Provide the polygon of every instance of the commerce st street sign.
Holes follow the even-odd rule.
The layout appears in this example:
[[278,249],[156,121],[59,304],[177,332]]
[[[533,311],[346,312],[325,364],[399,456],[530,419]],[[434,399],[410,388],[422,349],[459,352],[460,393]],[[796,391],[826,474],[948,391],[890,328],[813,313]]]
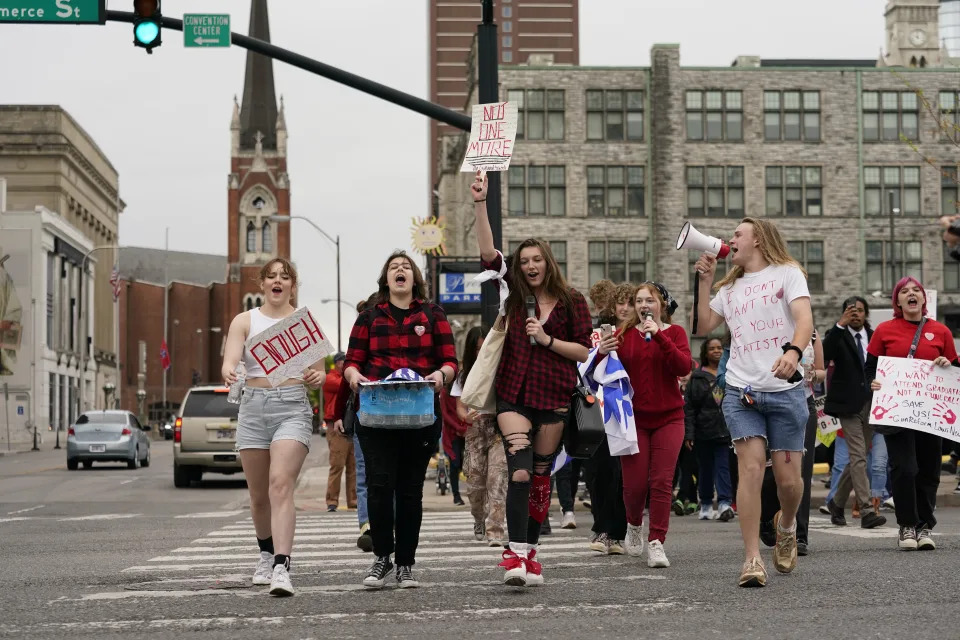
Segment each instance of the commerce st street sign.
[[183,20],[184,47],[230,47],[230,14],[185,14]]
[[0,23],[33,23],[56,24],[105,24],[106,18],[106,0],[0,0]]

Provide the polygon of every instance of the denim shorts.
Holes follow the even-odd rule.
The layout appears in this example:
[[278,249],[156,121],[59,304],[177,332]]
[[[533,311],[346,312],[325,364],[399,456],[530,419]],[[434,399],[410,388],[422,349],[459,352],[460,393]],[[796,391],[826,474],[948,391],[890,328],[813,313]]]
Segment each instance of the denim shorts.
[[272,442],[280,440],[295,440],[310,448],[312,432],[312,412],[305,387],[300,384],[274,388],[262,388],[246,387],[243,391],[239,412],[236,442],[236,449],[269,449]]
[[538,409],[515,404],[502,400],[498,400],[496,406],[496,412],[498,416],[504,413],[514,412],[519,414],[531,423],[535,432],[544,424],[566,423],[568,418],[569,406],[551,410]]
[[741,401],[741,389],[727,385],[722,403],[722,409],[725,420],[733,441],[756,437],[764,438],[770,451],[803,451],[806,425],[809,417],[809,411],[804,385],[801,384],[791,389],[775,392],[750,391],[750,395],[755,401],[753,408],[744,407]]

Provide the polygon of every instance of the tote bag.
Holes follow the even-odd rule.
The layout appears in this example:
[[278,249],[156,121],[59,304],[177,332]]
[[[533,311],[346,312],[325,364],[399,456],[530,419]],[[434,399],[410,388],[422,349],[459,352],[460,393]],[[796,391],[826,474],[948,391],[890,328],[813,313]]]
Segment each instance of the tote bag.
[[507,329],[507,322],[505,316],[499,316],[496,322],[487,335],[478,354],[477,359],[466,380],[460,400],[468,407],[486,413],[496,414],[495,380],[497,371],[503,350]]

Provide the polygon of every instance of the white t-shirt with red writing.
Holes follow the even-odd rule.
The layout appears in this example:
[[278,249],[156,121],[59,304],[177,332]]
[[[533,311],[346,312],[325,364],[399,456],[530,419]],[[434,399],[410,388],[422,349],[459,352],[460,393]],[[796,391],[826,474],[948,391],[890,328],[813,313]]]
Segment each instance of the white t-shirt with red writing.
[[710,308],[723,317],[732,335],[730,354],[726,371],[726,384],[742,389],[749,385],[756,391],[773,392],[788,390],[803,382],[792,383],[776,378],[771,371],[774,363],[783,353],[782,345],[793,340],[795,325],[789,305],[793,301],[810,295],[804,275],[800,268],[790,265],[771,265],[758,272],[746,274],[734,282],[721,288],[710,304]]

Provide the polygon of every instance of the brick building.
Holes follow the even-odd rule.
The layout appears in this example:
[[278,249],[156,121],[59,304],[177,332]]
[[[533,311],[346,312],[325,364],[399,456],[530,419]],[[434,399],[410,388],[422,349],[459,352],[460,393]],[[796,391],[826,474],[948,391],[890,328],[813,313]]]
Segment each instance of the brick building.
[[[174,252],[128,247],[121,250],[121,310],[122,408],[138,411],[136,392],[142,388],[146,393],[144,412],[151,421],[176,408],[191,384],[219,381],[223,343],[231,319],[238,313],[262,304],[258,280],[260,267],[274,257],[290,258],[290,226],[269,220],[272,215],[290,215],[290,180],[287,170],[287,136],[282,97],[278,109],[271,59],[248,51],[242,102],[235,101],[231,121],[230,171],[228,175],[227,256]],[[249,35],[270,42],[267,0],[252,0]],[[165,334],[172,364],[164,379],[159,356]],[[164,332],[164,288],[167,296],[166,328]]]
[[[532,59],[568,65],[579,65],[579,0],[555,0],[547,3],[537,0],[496,0],[494,21],[498,24],[500,62],[506,64],[526,63]],[[481,2],[477,0],[429,0],[430,100],[456,111],[463,111],[471,89],[467,80],[467,72],[472,63],[470,56],[471,45],[481,18]],[[430,121],[430,183],[432,189],[438,181],[438,158],[441,137],[456,133],[450,126]]]
[[[919,275],[928,288],[939,290],[939,318],[956,330],[960,325],[960,265],[945,254],[934,218],[956,210],[958,147],[940,130],[940,120],[957,121],[960,74],[937,42],[937,3],[926,0],[895,0],[887,5],[888,50],[880,60],[771,60],[741,56],[729,67],[683,68],[678,45],[654,45],[650,67],[612,68],[501,66],[501,95],[520,104],[521,127],[533,117],[553,124],[554,134],[542,140],[519,139],[508,176],[503,181],[503,236],[507,251],[531,235],[548,240],[574,287],[584,290],[601,277],[638,282],[655,278],[665,283],[681,304],[683,318],[689,309],[694,253],[674,249],[678,233],[686,219],[703,232],[728,238],[743,215],[774,218],[790,244],[791,253],[807,267],[817,326],[830,326],[844,296],[880,292],[876,305],[887,307],[892,284],[903,273]],[[450,255],[475,256],[468,174],[459,174],[463,137],[451,136],[444,140],[439,193]]]

